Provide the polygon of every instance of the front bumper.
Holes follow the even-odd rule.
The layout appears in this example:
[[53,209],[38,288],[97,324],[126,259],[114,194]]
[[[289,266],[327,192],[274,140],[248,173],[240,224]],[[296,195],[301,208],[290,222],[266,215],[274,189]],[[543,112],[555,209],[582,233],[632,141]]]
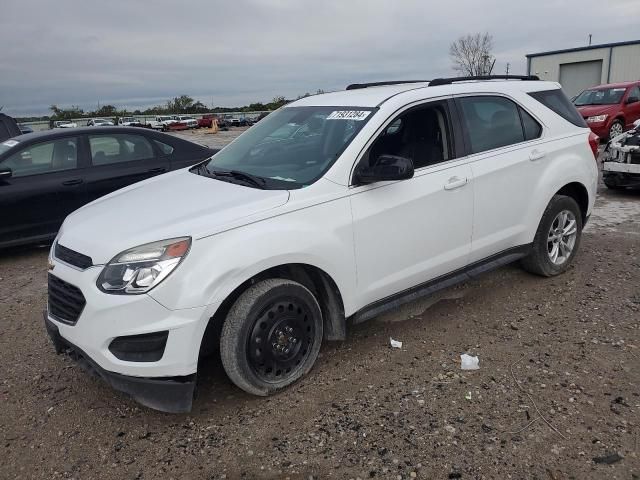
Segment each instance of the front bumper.
[[603,167],[603,179],[606,184],[622,187],[640,187],[640,164],[625,163],[617,162],[604,162]]
[[142,405],[158,410],[171,413],[183,413],[191,410],[196,381],[196,374],[179,377],[153,378],[132,377],[108,371],[102,368],[82,350],[61,336],[57,325],[52,322],[44,311],[44,320],[47,332],[53,343],[57,354],[65,353],[78,362],[81,367],[90,373],[100,377],[113,388],[129,395]]

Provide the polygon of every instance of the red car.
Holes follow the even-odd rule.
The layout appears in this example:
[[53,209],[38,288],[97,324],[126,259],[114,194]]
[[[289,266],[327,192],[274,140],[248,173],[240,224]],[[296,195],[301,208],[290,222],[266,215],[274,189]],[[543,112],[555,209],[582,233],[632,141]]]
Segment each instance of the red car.
[[603,139],[615,137],[633,126],[634,121],[640,119],[640,81],[600,85],[585,90],[574,99],[574,104],[593,132]]

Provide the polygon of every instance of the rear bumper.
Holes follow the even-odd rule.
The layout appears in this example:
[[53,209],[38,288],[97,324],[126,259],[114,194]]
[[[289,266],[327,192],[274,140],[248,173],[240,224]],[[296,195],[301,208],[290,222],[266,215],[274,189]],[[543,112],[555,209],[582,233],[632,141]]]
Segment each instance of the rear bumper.
[[113,388],[130,396],[141,404],[150,408],[171,413],[183,413],[191,410],[196,381],[196,374],[176,377],[158,377],[152,378],[134,377],[108,371],[102,368],[82,350],[62,337],[57,326],[48,319],[47,311],[44,311],[44,320],[47,332],[53,343],[57,354],[65,353],[77,362],[82,368],[99,377]]

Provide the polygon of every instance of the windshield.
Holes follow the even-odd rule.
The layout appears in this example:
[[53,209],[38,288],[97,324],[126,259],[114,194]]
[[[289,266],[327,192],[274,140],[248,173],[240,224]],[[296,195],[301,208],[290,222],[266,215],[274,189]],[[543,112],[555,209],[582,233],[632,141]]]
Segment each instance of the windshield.
[[292,189],[304,187],[316,181],[332,165],[374,113],[372,108],[337,107],[287,107],[276,111],[248,130],[237,139],[199,167],[192,170],[194,173],[213,174],[217,171],[237,171],[259,177],[264,181],[264,188],[281,189]]
[[620,87],[622,88],[610,88],[604,89],[584,90],[574,101],[575,106],[595,105],[607,105],[620,103],[627,88]]

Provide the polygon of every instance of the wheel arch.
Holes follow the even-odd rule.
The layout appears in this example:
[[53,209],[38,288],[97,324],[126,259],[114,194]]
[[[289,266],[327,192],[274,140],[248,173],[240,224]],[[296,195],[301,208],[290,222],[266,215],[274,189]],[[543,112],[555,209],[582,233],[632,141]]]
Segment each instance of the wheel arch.
[[587,189],[581,182],[572,182],[565,185],[556,192],[555,195],[564,195],[574,199],[580,208],[582,221],[583,226],[586,222],[589,204],[589,194]]
[[313,265],[302,263],[288,263],[271,267],[252,275],[237,286],[227,295],[208,322],[200,346],[200,354],[205,355],[214,351],[218,343],[222,326],[231,307],[242,293],[250,286],[262,280],[270,278],[281,278],[295,281],[305,286],[316,296],[322,312],[323,318],[324,340],[344,340],[346,336],[346,320],[344,304],[341,292],[333,278],[321,268]]

